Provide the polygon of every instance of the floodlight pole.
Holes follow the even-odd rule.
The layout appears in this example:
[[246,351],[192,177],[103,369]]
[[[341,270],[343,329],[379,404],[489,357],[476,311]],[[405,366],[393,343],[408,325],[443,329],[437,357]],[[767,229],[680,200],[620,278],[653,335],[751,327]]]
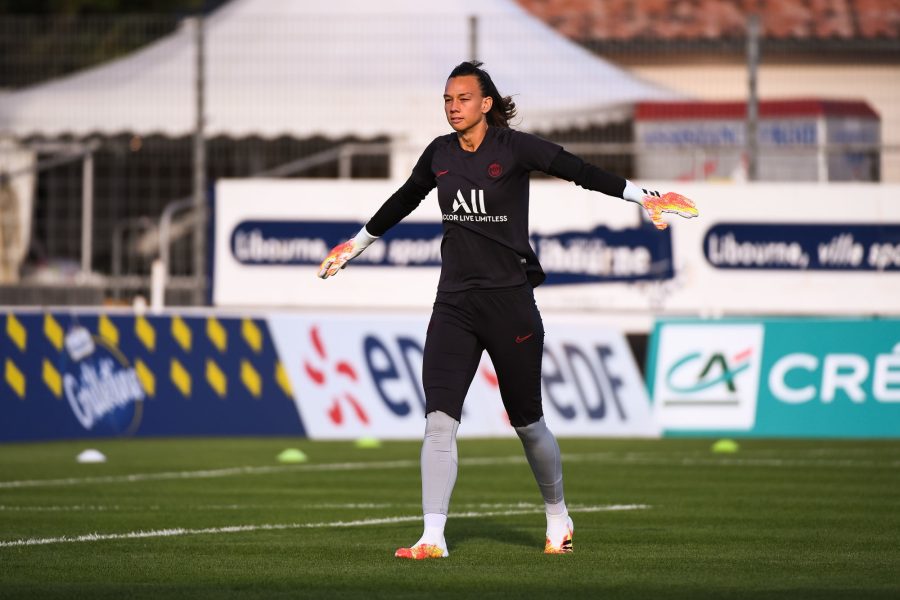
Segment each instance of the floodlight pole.
[[759,118],[758,109],[758,102],[757,77],[760,58],[759,42],[760,30],[760,19],[758,14],[749,15],[747,26],[747,48],[748,88],[746,134],[747,176],[748,181],[757,181],[759,173],[758,122]]
[[194,173],[193,182],[193,204],[195,213],[193,242],[193,267],[195,279],[193,294],[193,305],[205,305],[207,280],[206,275],[206,226],[208,216],[206,210],[206,152],[204,128],[205,122],[205,48],[203,16],[201,12],[195,18],[195,33],[196,55],[195,83],[196,117],[193,150]]
[[93,148],[89,148],[85,153],[82,160],[82,208],[81,271],[85,282],[92,271],[93,243],[94,183],[94,165]]

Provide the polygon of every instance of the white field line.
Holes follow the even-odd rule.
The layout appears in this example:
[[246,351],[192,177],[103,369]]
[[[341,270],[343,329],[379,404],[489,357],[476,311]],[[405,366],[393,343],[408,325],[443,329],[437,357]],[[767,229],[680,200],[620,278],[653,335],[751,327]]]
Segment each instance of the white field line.
[[[64,536],[44,538],[29,538],[5,541],[0,541],[0,548],[103,541],[218,534],[305,529],[344,528],[421,521],[421,515],[342,521],[302,523],[241,525],[195,529],[176,528],[145,531],[135,531],[123,533],[103,534],[96,533],[77,536]],[[544,507],[536,508],[487,512],[469,512],[453,513],[453,518],[478,518],[543,513]],[[648,505],[633,504],[629,505],[611,505],[589,506],[572,511],[576,513],[640,510],[650,508]]]
[[[175,508],[158,505],[131,505],[127,506],[111,505],[0,505],[0,513],[5,512],[99,512],[156,511]],[[313,509],[381,509],[419,506],[421,503],[319,503],[315,504],[302,504],[298,507],[304,510]],[[218,504],[220,505],[179,505],[177,510],[196,511],[235,510],[260,509],[273,508],[269,505]],[[473,506],[500,508],[520,508],[537,506],[531,503],[518,504],[472,505]]]
[[0,481],[0,489],[35,487],[46,487],[104,483],[129,483],[149,481],[214,478],[244,475],[272,474],[290,472],[319,472],[376,469],[398,469],[419,467],[419,460],[396,460],[398,461],[330,463],[308,465],[264,466],[253,467],[249,466],[204,470],[132,474],[124,475],[34,480]]
[[[129,505],[125,506],[109,505],[0,505],[0,513],[5,512],[137,512],[170,510],[177,509],[183,511],[212,511],[260,509],[272,509],[273,505],[247,504],[220,504],[218,505],[178,505],[177,507],[156,505]],[[298,504],[298,510],[363,510],[419,507],[422,502],[409,502],[407,503],[326,503]],[[544,506],[529,502],[517,502],[515,503],[454,503],[454,507],[468,509],[537,509]],[[574,512],[584,508],[577,503],[568,505]]]
[[678,459],[652,458],[641,456],[632,456],[626,455],[621,462],[633,464],[653,466],[728,466],[793,468],[798,467],[831,467],[854,468],[895,468],[900,467],[900,461],[886,461],[854,459],[819,459],[775,458],[734,458],[721,456],[717,457],[699,458],[686,457]]
[[[354,462],[252,467],[248,466],[205,470],[167,472],[54,479],[32,480],[0,481],[0,489],[65,486],[86,484],[125,483],[166,480],[214,478],[245,475],[261,475],[291,472],[323,472],[359,470],[384,470],[414,468],[419,468],[420,464],[419,460],[396,460],[392,461]],[[524,456],[492,457],[463,459],[459,461],[462,465],[478,466],[526,463]]]
[[617,455],[611,460],[606,459],[607,454],[562,454],[563,461],[578,462],[597,462],[614,465],[619,464],[631,464],[651,466],[712,466],[787,467],[856,467],[895,468],[900,467],[900,460],[834,459],[774,458],[752,457],[746,458],[722,456],[723,455],[706,456],[697,452],[691,456],[675,457],[667,457],[654,454],[626,453]]
[[[118,511],[121,507],[114,505],[110,506],[90,505],[76,505],[32,506],[0,505],[0,512],[91,512]],[[155,510],[159,507],[142,507],[143,510]]]
[[[90,484],[119,483],[133,483],[149,481],[216,478],[232,476],[303,472],[332,472],[362,470],[383,470],[419,468],[419,460],[397,460],[389,461],[331,463],[277,466],[247,466],[205,470],[184,471],[52,479],[0,481],[0,489],[68,486]],[[624,454],[606,452],[590,454],[562,454],[563,462],[595,462],[612,465],[633,464],[652,466],[750,466],[773,467],[855,467],[892,468],[900,467],[900,460],[883,461],[852,459],[753,458],[741,458],[720,456],[707,458],[695,457],[669,458],[651,454],[628,453]],[[463,466],[484,466],[526,463],[524,456],[461,458],[458,463]]]

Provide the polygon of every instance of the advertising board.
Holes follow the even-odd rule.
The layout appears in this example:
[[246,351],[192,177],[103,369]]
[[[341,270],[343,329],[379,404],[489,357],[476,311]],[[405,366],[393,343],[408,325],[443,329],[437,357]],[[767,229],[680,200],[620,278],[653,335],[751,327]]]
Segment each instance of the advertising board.
[[900,321],[872,319],[802,319],[730,320],[662,321],[655,326],[648,363],[648,387],[652,396],[656,420],[667,434],[734,435],[781,437],[900,437]]
[[[354,236],[399,184],[380,180],[321,181],[223,180],[216,185],[214,251],[213,303],[220,306],[331,308],[427,308],[433,300],[441,264],[442,223],[434,192],[424,199],[420,206],[353,261],[352,277],[341,276],[322,283],[315,278],[318,267],[330,248]],[[672,241],[669,232],[659,232],[641,220],[636,205],[613,199],[568,184],[533,182],[531,197],[532,243],[548,277],[542,288],[566,288],[604,283],[657,281],[672,278]]]
[[[531,241],[549,278],[534,292],[541,310],[564,313],[588,311],[615,317],[630,332],[648,333],[656,316],[713,315],[900,316],[896,290],[900,284],[900,186],[863,184],[733,184],[646,182],[641,184],[660,190],[675,189],[696,201],[701,217],[689,220],[668,216],[669,229],[659,232],[643,222],[636,205],[557,181],[533,181],[531,188]],[[434,299],[440,267],[441,218],[432,196],[334,278],[317,280],[318,265],[333,245],[354,235],[397,185],[384,181],[318,181],[224,180],[217,184],[213,303],[225,307],[379,310],[428,310]]]
[[292,392],[264,319],[218,317],[212,314],[143,316],[126,313],[102,313],[89,310],[50,312],[16,310],[0,314],[0,441],[67,439],[97,437],[187,435],[304,435],[305,431],[294,405]]
[[[881,138],[880,117],[866,102],[817,99],[759,101],[756,140],[759,148],[758,169],[759,179],[765,181],[876,181],[880,179],[878,150]],[[688,101],[638,103],[635,113],[635,138],[645,149],[637,155],[638,176],[688,181],[717,180],[727,179],[741,181],[747,180],[747,108],[744,102]]]
[[[351,439],[364,436],[419,439],[424,431],[425,402],[421,378],[427,316],[321,314],[309,315],[278,315],[269,320],[275,343],[284,362],[297,398],[297,407],[310,437],[321,439]],[[546,337],[542,373],[542,388],[545,419],[557,436],[655,436],[659,433],[651,417],[646,391],[634,360],[621,332],[597,325],[578,325],[545,318]],[[488,356],[484,354],[468,392],[459,431],[461,436],[514,436],[500,398],[497,376]]]
[[[424,399],[421,374],[428,315],[323,312],[236,317],[211,311],[149,315],[72,309],[66,312],[11,310],[0,314],[0,441],[179,435],[305,435],[317,439],[420,439],[424,430]],[[544,351],[543,394],[546,419],[558,434],[572,436],[658,436],[643,381],[622,333],[591,321],[572,322],[553,317],[544,321],[548,332]],[[500,398],[498,378],[485,355],[472,383],[464,408],[462,436],[514,436]]]

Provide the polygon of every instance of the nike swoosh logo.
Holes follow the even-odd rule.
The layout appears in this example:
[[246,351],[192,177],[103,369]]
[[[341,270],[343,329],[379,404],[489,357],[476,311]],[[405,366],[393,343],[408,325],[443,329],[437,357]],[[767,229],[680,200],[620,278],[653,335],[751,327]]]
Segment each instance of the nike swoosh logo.
[[438,171],[437,176],[438,177],[439,177],[448,173],[450,171],[448,170],[441,170],[443,171]]
[[527,340],[533,336],[533,333],[529,333],[528,335],[524,336],[517,336],[515,340],[515,343],[519,344]]

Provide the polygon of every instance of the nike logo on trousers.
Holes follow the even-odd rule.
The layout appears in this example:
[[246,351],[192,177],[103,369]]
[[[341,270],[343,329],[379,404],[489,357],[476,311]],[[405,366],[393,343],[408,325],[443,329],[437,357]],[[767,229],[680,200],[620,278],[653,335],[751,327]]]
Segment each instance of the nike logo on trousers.
[[527,340],[533,336],[533,332],[523,336],[517,336],[515,340],[515,343],[519,344]]

